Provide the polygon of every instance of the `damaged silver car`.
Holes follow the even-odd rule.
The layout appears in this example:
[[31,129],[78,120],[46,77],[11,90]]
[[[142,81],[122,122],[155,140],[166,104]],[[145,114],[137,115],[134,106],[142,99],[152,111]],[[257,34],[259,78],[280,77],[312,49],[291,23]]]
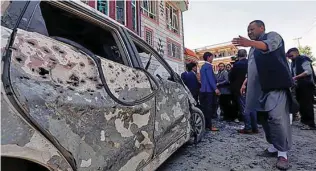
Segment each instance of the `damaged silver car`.
[[107,170],[112,171],[155,170],[172,154],[180,147],[187,142],[197,142],[201,140],[205,125],[202,112],[195,107],[195,102],[180,78],[157,52],[139,37],[120,24],[97,11],[78,1],[1,1],[1,74],[2,78],[1,97],[1,161],[3,171],[45,171],[49,170],[74,171],[90,171]]

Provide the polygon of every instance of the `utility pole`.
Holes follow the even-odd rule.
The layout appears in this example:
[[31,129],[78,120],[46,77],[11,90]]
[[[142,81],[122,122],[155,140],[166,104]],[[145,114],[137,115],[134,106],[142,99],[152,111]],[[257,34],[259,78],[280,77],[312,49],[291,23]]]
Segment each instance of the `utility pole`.
[[298,47],[300,47],[300,41],[299,40],[303,38],[301,37],[299,37],[292,40],[297,40],[298,44]]

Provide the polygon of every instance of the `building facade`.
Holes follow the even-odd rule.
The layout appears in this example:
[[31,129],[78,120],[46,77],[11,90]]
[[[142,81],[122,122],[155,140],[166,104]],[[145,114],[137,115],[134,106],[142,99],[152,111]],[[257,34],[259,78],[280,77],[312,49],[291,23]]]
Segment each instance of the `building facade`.
[[[230,64],[234,62],[234,60],[233,60],[237,53],[239,49],[230,42],[226,42],[224,43],[223,43],[207,46],[201,48],[195,49],[195,51],[200,60],[200,61],[204,61],[203,58],[203,54],[206,52],[211,52],[213,55],[214,53],[213,68],[216,73],[218,70],[218,65],[219,63]],[[199,62],[199,65],[202,65],[203,63],[204,62]]]
[[159,53],[169,64],[173,69],[175,71],[180,74],[184,71],[184,45],[183,22],[182,13],[188,10],[188,0],[178,1],[171,1],[159,0],[161,1],[144,0],[140,1],[130,0],[121,1],[117,0],[91,0],[87,1],[81,1],[124,25],[129,29],[137,34],[141,37]]

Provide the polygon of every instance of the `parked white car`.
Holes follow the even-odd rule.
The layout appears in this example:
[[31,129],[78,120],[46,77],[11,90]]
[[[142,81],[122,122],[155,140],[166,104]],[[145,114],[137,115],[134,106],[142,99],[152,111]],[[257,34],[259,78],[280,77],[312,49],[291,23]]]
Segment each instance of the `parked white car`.
[[[205,128],[204,117],[201,111],[194,106],[195,102],[179,77],[159,54],[139,37],[120,24],[88,6],[78,1],[1,1],[1,8],[1,72],[2,76],[1,101],[1,157],[2,171],[40,171],[55,170],[70,171],[74,170],[85,171],[107,170],[112,171],[154,170],[160,165],[172,154],[185,143],[193,140],[197,142],[201,140]],[[158,68],[164,72],[156,72]]]

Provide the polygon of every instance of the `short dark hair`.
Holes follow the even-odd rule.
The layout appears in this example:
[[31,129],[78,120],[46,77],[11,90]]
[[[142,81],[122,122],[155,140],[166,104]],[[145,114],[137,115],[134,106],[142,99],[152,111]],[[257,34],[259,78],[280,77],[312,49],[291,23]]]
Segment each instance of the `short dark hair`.
[[186,65],[186,69],[189,70],[190,64],[191,63],[187,63]]
[[204,62],[205,61],[207,61],[207,58],[211,56],[212,56],[214,55],[210,52],[205,52],[203,55]]
[[219,65],[217,66],[224,65],[225,68],[225,64],[221,62],[222,63],[217,64]]
[[263,26],[265,29],[265,25],[263,21],[261,20],[255,20],[251,22],[250,23],[250,24],[254,23],[258,24],[256,25],[260,27]]
[[299,54],[299,52],[298,48],[294,47],[292,48],[290,48],[287,52],[286,54],[288,55],[292,52],[298,52]]
[[244,49],[239,49],[237,53],[237,57],[247,57],[247,51]]
[[192,71],[192,70],[196,65],[196,63],[192,62],[188,63],[186,66],[188,71]]
[[198,65],[194,62],[191,62],[192,66],[192,68]]

